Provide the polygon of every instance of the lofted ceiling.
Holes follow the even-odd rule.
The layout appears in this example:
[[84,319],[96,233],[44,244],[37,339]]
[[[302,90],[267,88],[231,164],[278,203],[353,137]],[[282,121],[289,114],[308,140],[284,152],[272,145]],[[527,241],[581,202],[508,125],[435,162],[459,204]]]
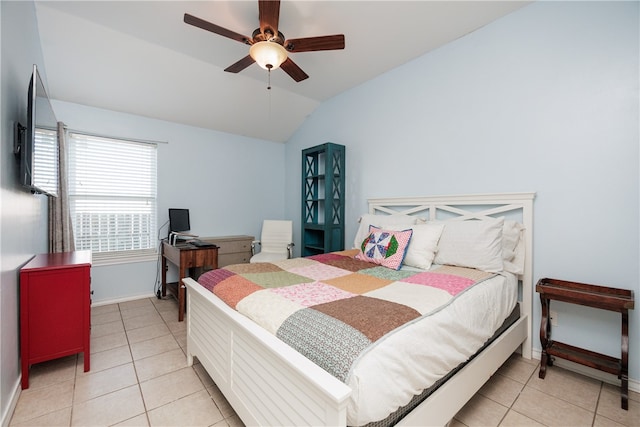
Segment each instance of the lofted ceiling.
[[249,37],[258,26],[258,0],[228,1],[36,1],[36,8],[49,94],[54,99],[267,140],[285,142],[314,110],[322,102],[475,30],[525,5],[527,1],[281,1],[279,29],[287,39],[335,34],[345,34],[345,50],[293,53],[289,55],[310,77],[298,84],[280,69],[271,72],[271,90],[267,90],[268,73],[255,64],[235,75],[222,70],[248,54],[249,46],[183,23],[185,12]]

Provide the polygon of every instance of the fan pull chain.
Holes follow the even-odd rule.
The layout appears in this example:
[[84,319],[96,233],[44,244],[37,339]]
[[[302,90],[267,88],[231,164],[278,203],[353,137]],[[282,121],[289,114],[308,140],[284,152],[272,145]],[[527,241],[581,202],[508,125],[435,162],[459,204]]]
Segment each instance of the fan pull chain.
[[269,64],[267,64],[268,76],[268,84],[267,88],[268,92],[268,119],[269,123],[271,123],[272,103],[271,81],[271,72],[272,66]]
[[268,118],[269,128],[273,127],[272,126],[272,93],[270,85],[269,84],[268,91]]

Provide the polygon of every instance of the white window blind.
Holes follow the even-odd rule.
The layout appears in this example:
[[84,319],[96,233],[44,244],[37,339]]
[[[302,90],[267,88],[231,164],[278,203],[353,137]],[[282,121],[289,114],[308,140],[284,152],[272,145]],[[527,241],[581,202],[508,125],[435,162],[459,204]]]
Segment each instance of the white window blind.
[[75,242],[77,250],[92,249],[94,263],[102,264],[131,260],[156,254],[156,220],[157,144],[135,142],[85,135],[77,133],[69,133],[69,197]]
[[57,195],[58,191],[58,152],[57,131],[41,128],[35,128],[34,142],[35,148],[33,152],[34,159],[33,176],[33,182],[36,187],[52,195]]

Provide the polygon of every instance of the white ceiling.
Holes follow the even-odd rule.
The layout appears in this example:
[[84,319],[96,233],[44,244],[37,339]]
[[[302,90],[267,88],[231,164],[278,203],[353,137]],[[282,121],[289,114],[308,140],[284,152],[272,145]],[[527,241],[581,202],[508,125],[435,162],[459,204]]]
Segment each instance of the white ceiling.
[[248,54],[248,46],[184,23],[183,16],[186,12],[248,37],[259,26],[257,0],[245,1],[86,1],[37,1],[36,7],[49,95],[55,99],[268,140],[285,142],[320,103],[481,27],[527,4],[520,1],[282,1],[279,28],[287,39],[344,33],[346,41],[345,50],[297,53],[289,56],[311,77],[297,84],[280,69],[271,73],[272,90],[267,90],[267,72],[255,64],[237,74],[223,72],[225,68]]

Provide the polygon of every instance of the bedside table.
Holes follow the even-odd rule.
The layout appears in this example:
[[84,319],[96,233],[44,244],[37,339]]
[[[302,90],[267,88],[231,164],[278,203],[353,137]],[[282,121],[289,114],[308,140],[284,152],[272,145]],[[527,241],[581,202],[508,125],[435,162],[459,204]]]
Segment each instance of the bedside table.
[[[544,379],[547,366],[552,366],[553,362],[550,356],[555,356],[618,376],[621,381],[621,407],[628,411],[628,351],[629,347],[628,326],[628,310],[634,308],[634,292],[630,290],[552,279],[544,278],[539,280],[536,286],[536,290],[540,295],[542,310],[540,333],[542,352],[539,378]],[[559,342],[551,340],[551,323],[549,318],[550,300],[554,300],[606,310],[620,312],[622,317],[621,332],[621,358],[615,358]]]

